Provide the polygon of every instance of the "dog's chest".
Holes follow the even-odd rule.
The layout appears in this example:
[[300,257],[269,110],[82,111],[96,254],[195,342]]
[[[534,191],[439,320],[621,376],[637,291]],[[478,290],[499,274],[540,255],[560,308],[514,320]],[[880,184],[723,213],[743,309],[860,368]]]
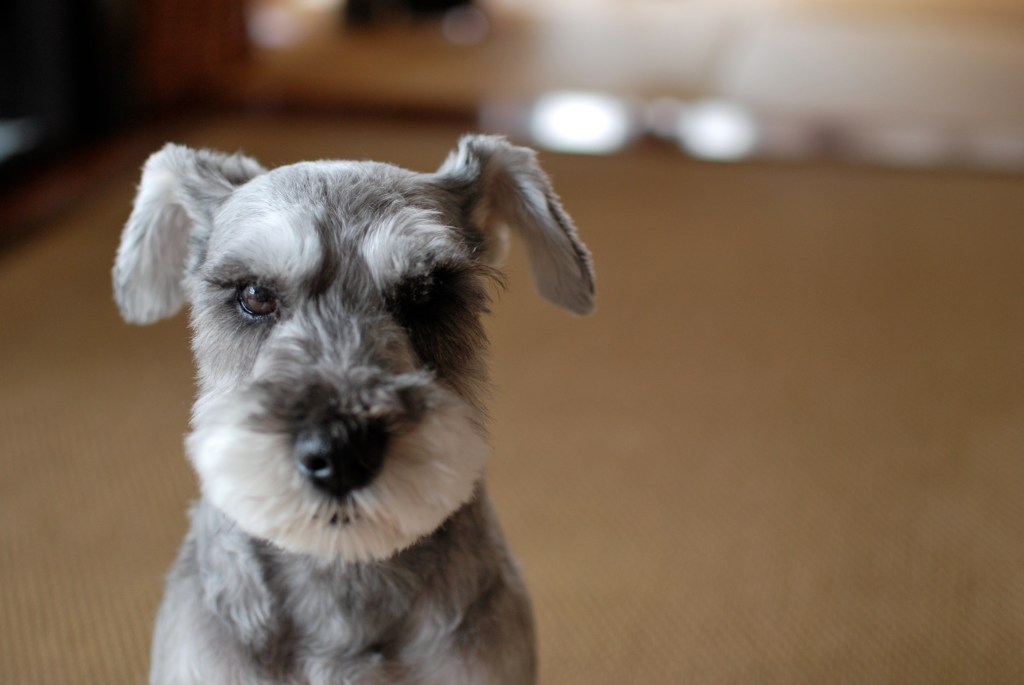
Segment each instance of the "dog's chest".
[[453,630],[458,621],[435,602],[421,579],[407,573],[380,573],[352,567],[345,569],[339,567],[300,573],[286,573],[283,577],[283,598],[289,617],[293,671],[302,685],[315,685],[344,682],[359,685],[400,682],[420,682],[407,680],[411,673],[425,674],[421,662],[445,663],[452,650]]

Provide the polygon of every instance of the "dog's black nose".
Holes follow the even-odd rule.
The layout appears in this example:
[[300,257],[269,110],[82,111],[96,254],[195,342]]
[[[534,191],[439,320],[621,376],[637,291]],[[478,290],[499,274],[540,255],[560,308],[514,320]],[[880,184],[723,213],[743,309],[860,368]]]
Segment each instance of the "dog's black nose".
[[388,440],[388,433],[382,422],[343,415],[328,422],[305,428],[297,432],[294,453],[299,470],[320,490],[339,498],[351,491],[367,485],[379,472]]

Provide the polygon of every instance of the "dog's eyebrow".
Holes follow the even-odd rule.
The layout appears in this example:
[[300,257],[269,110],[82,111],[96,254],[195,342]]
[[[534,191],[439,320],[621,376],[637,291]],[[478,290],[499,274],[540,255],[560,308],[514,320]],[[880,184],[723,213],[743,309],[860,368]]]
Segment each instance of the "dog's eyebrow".
[[393,283],[428,272],[440,263],[461,261],[468,256],[463,254],[464,248],[457,239],[457,229],[443,222],[439,213],[415,208],[406,208],[404,211],[391,215],[375,223],[359,245],[358,250],[363,261],[369,268],[375,282],[380,287],[390,287]]
[[215,286],[234,286],[244,281],[250,281],[265,280],[252,265],[238,259],[229,258],[206,266],[204,270],[203,280]]

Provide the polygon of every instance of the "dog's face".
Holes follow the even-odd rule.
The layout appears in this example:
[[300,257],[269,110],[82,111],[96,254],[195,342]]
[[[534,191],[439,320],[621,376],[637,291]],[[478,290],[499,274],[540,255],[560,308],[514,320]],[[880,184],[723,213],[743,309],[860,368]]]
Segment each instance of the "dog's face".
[[266,171],[248,158],[168,146],[147,161],[132,217],[126,225],[114,270],[115,295],[125,319],[142,324],[167,316],[189,301],[200,387],[187,447],[205,496],[244,530],[291,551],[354,561],[387,557],[433,531],[473,495],[488,452],[479,395],[486,381],[483,324],[506,224],[524,239],[541,293],[577,314],[592,308],[593,280],[589,257],[529,151],[490,137],[467,137],[435,174],[419,174],[371,162],[311,162]]

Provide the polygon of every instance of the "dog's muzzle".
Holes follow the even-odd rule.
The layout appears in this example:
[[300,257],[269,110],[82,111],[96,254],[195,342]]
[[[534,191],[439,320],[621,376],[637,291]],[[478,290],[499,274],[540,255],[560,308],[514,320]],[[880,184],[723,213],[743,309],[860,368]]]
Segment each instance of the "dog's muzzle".
[[389,439],[388,429],[381,420],[344,415],[299,430],[296,436],[293,450],[297,467],[313,486],[325,493],[340,499],[352,491],[368,485],[380,471]]

